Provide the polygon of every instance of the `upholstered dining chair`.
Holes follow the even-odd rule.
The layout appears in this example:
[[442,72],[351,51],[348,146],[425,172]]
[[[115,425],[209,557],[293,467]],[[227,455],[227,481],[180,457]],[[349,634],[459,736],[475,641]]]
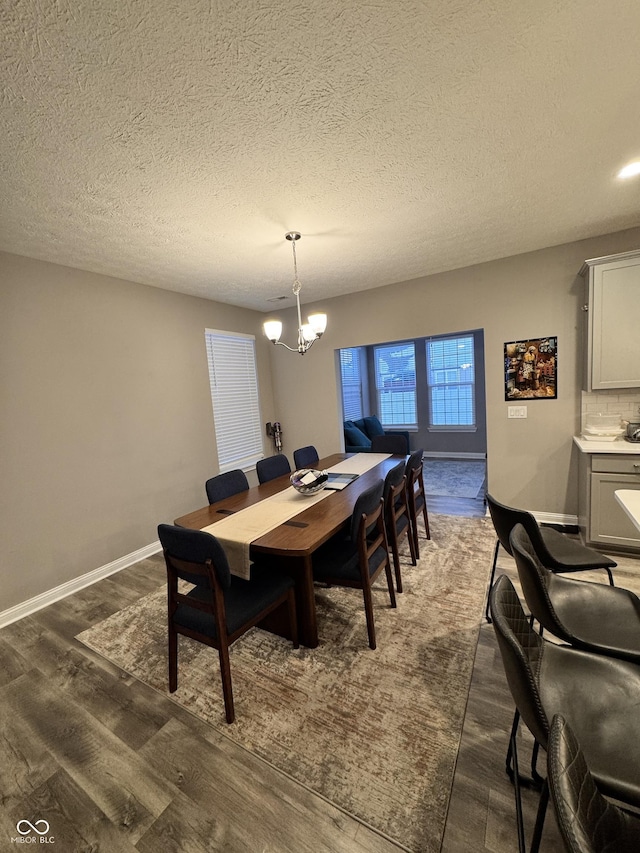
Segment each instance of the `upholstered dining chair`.
[[548,739],[547,768],[550,796],[566,852],[571,853],[636,853],[640,850],[640,816],[625,810],[607,800],[599,790],[590,771],[584,754],[569,723],[557,713],[553,718]]
[[[174,693],[178,684],[178,634],[183,635],[218,650],[220,665],[225,712],[227,723],[232,723],[235,718],[229,652],[231,644],[275,609],[282,606],[288,609],[290,635],[294,648],[298,647],[296,610],[292,578],[278,572],[272,567],[265,571],[253,565],[249,582],[231,575],[225,552],[218,540],[209,533],[165,524],[158,526],[158,533],[163,549],[167,572],[168,590],[168,635],[169,691]],[[186,593],[179,591],[178,580],[187,581],[195,586]]]
[[420,511],[422,511],[426,534],[426,538],[431,539],[427,509],[426,496],[423,475],[423,449],[419,449],[411,453],[407,461],[405,470],[407,494],[407,501],[411,523],[415,555],[418,560],[420,556],[418,536],[418,518]]
[[290,464],[287,458],[284,454],[277,454],[272,456],[263,458],[257,462],[256,467],[257,476],[260,484],[267,482],[283,475],[291,473],[291,469]]
[[[561,714],[569,721],[582,745],[597,783],[603,793],[635,808],[640,808],[640,716],[636,713],[640,704],[640,667],[627,661],[587,652],[546,640],[532,629],[511,580],[502,574],[493,585],[490,595],[492,620],[509,688],[516,707],[507,754],[507,770],[514,783],[519,851],[525,853],[525,838],[520,787],[523,782],[518,769],[517,735],[520,717],[535,739],[533,769],[534,773],[538,745],[547,751],[550,725],[555,714]],[[531,848],[532,853],[538,852],[548,800],[547,781],[535,776],[542,788]]]
[[622,588],[555,574],[543,566],[538,558],[530,538],[523,525],[517,524],[510,533],[510,544],[525,600],[530,611],[541,627],[569,645],[591,652],[609,655],[640,664],[640,600],[633,592]]
[[249,484],[246,476],[242,470],[236,469],[215,476],[207,480],[205,484],[205,488],[209,504],[211,504],[249,489]]
[[396,583],[396,589],[398,593],[402,593],[402,583],[399,552],[399,543],[405,536],[409,543],[412,565],[417,564],[407,501],[407,496],[405,470],[405,462],[401,462],[389,470],[385,478],[383,493],[384,513],[387,532],[387,537],[392,553]]
[[409,452],[408,442],[405,436],[401,434],[387,434],[383,435],[376,435],[371,440],[371,452],[387,453],[406,456]]
[[314,466],[319,460],[318,452],[314,446],[307,446],[294,450],[294,465],[297,470]]
[[383,512],[383,480],[381,479],[358,496],[353,510],[349,533],[336,535],[312,555],[313,580],[333,585],[362,589],[370,649],[376,649],[376,641],[372,592],[372,585],[384,570],[392,608],[396,608],[396,603]]
[[[540,527],[532,514],[524,510],[516,509],[500,503],[487,492],[486,499],[497,537],[488,589],[492,589],[500,545],[511,556],[509,537],[514,526],[519,523],[523,525],[529,536],[538,557],[545,567],[554,572],[566,573],[597,569],[603,569],[607,572],[610,585],[614,585],[611,569],[618,565],[615,561],[552,528]],[[490,623],[488,599],[485,616]]]

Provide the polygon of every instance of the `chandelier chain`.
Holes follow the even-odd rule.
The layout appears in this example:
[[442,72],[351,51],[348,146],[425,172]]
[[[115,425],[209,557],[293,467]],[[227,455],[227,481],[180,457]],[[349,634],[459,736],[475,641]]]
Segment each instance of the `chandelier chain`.
[[301,289],[301,283],[298,277],[297,265],[296,248],[296,244],[294,239],[292,243],[294,270],[293,293],[297,295]]

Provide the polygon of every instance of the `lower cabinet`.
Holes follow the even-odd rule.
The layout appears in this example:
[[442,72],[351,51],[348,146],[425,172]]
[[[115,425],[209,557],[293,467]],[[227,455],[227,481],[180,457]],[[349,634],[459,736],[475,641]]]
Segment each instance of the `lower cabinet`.
[[640,549],[640,532],[631,521],[615,498],[614,491],[621,489],[640,490],[640,455],[588,454],[581,454],[580,501],[580,523],[587,544],[592,544],[601,550],[607,546],[629,549]]

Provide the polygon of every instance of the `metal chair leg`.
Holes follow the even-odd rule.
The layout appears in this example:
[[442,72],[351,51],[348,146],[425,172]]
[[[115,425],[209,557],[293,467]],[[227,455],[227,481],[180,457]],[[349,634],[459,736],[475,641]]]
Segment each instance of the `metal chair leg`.
[[546,779],[537,772],[537,762],[539,751],[539,741],[535,740],[532,752],[531,767],[531,774],[534,785],[542,787],[546,783]]
[[539,788],[538,779],[542,784],[540,798],[532,840],[530,853],[538,853],[540,845],[549,797],[549,793],[547,780],[542,778],[535,769],[540,744],[535,740],[532,758],[532,767],[533,779],[528,779],[520,775],[519,771],[517,749],[517,734],[520,716],[519,712],[516,708],[509,741],[506,770],[514,785],[514,793],[516,809],[516,818],[519,853],[527,853],[526,847],[521,792],[522,787]]
[[530,853],[538,853],[540,846],[549,798],[549,789],[548,782],[545,778],[541,792],[531,846]]
[[489,596],[494,580],[498,554],[500,543],[497,539],[494,551],[493,561],[490,578],[488,586],[486,607],[485,614],[486,621],[491,624],[492,620],[489,611]]
[[[514,715],[505,765],[506,772],[512,782],[515,784],[515,772],[513,757],[514,749],[520,718],[520,714],[516,707]],[[545,780],[537,772],[536,767],[539,748],[538,742],[534,740],[534,745],[532,755],[532,776],[530,777],[519,775],[518,780],[518,784],[523,787],[539,789]]]
[[514,727],[510,739],[509,749],[513,762],[513,776],[516,812],[516,817],[519,853],[526,853],[525,837],[524,832],[524,823],[520,787],[520,778],[518,768],[516,737],[517,725],[514,719]]

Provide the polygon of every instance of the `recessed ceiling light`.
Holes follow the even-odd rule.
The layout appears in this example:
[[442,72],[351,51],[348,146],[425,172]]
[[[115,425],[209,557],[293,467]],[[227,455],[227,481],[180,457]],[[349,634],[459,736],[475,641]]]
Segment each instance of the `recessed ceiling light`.
[[627,178],[639,175],[640,173],[640,161],[636,161],[629,164],[622,169],[618,174],[618,178]]

